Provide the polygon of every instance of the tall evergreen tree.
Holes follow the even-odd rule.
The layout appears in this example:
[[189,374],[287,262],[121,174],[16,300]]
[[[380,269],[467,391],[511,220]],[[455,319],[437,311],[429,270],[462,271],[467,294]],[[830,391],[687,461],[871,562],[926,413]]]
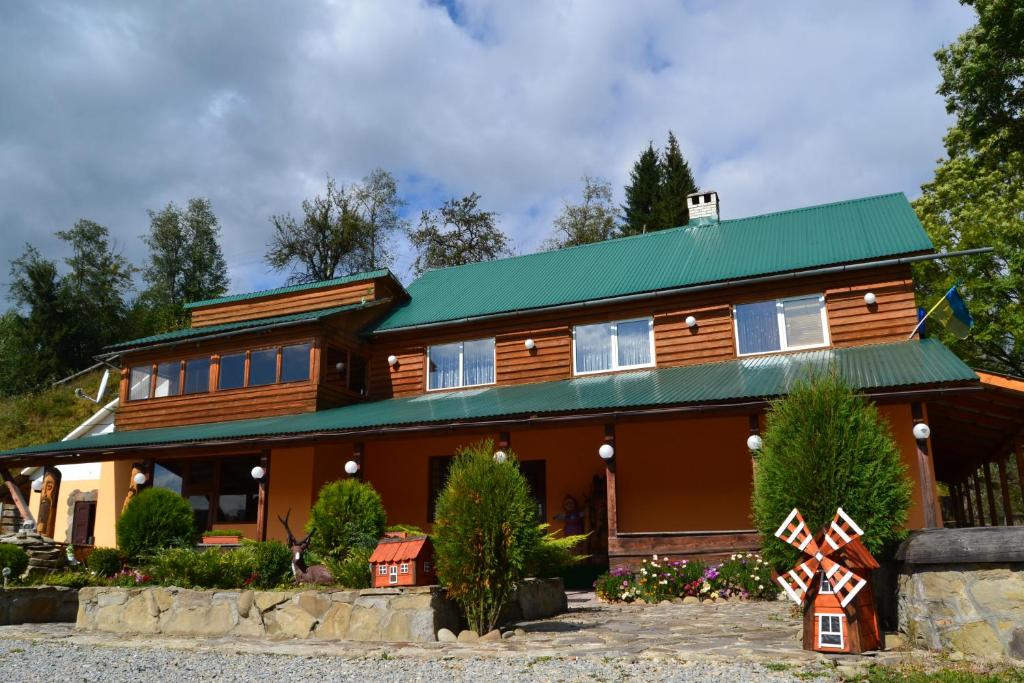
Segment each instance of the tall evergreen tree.
[[656,203],[659,195],[662,173],[657,154],[651,142],[634,164],[630,177],[630,182],[625,188],[626,203],[621,207],[623,222],[621,230],[624,235],[640,234],[649,230],[657,229],[654,213]]
[[10,298],[20,310],[7,313],[5,341],[6,350],[13,352],[3,358],[5,380],[2,391],[6,393],[18,393],[33,388],[48,379],[59,377],[68,364],[65,359],[71,356],[71,345],[76,317],[73,312],[55,262],[42,258],[35,246],[26,245],[24,253],[10,262]]
[[669,131],[668,142],[659,164],[661,173],[656,202],[653,209],[656,219],[657,229],[685,226],[689,219],[688,209],[686,201],[687,195],[697,192],[697,187],[688,163],[684,158],[674,133]]
[[202,198],[191,198],[184,209],[171,202],[159,212],[150,211],[150,232],[144,239],[150,250],[149,259],[142,273],[148,285],[142,298],[153,310],[158,327],[169,328],[181,326],[188,319],[183,307],[185,303],[217,297],[226,292],[228,284],[227,266],[219,243],[220,227],[209,200]]
[[474,192],[464,198],[447,200],[438,210],[422,212],[418,228],[409,233],[410,240],[418,254],[414,263],[414,269],[417,275],[429,270],[497,259],[510,253],[508,238],[496,225],[496,213],[477,208],[481,196]]
[[545,242],[542,248],[547,250],[575,246],[608,240],[617,236],[611,184],[604,180],[584,175],[582,179],[584,185],[583,190],[582,202],[578,204],[565,203],[562,213],[555,219],[554,224],[556,235]]

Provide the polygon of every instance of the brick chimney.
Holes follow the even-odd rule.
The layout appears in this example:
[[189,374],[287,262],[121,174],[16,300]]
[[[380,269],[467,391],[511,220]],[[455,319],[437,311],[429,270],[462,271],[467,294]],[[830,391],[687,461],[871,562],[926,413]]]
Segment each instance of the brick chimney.
[[688,195],[687,202],[690,223],[700,223],[717,222],[719,219],[719,201],[717,192],[713,191],[705,191]]

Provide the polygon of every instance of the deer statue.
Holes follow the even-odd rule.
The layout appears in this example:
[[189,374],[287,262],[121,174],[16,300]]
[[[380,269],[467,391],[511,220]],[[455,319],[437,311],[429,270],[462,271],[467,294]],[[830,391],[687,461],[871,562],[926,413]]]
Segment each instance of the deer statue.
[[308,568],[303,558],[313,534],[312,530],[301,542],[295,538],[289,527],[288,520],[290,516],[290,508],[283,519],[278,516],[288,535],[288,543],[291,553],[291,564],[296,583],[333,584],[334,578],[330,571],[323,565],[315,565]]

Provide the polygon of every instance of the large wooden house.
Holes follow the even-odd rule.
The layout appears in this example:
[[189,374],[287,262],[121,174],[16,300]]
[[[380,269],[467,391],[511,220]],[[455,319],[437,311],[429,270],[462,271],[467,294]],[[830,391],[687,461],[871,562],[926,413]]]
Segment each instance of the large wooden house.
[[[280,537],[284,530],[267,522],[289,509],[300,526],[323,483],[347,476],[346,465],[379,491],[391,522],[430,528],[434,501],[456,448],[486,437],[517,454],[536,501],[537,519],[561,528],[563,500],[577,499],[595,548],[621,564],[652,553],[715,556],[759,547],[749,514],[753,461],[747,438],[760,430],[767,405],[810,369],[835,368],[855,387],[873,399],[888,420],[915,485],[909,524],[917,528],[942,524],[936,489],[937,462],[955,485],[970,449],[988,444],[952,421],[986,388],[975,373],[935,339],[907,338],[918,320],[910,263],[935,254],[931,243],[903,194],[886,195],[733,220],[719,220],[716,194],[692,196],[690,225],[589,245],[427,272],[406,288],[387,270],[191,303],[191,328],[117,344],[106,355],[122,369],[115,432],[0,452],[0,471],[53,465],[64,469],[54,535],[61,541],[70,527],[99,545],[114,545],[114,520],[137,481],[177,491],[191,503],[199,528],[237,528],[254,538]],[[932,425],[932,440],[916,441],[912,429],[936,407],[946,418]],[[75,503],[85,494],[93,501],[92,520],[77,524]]]

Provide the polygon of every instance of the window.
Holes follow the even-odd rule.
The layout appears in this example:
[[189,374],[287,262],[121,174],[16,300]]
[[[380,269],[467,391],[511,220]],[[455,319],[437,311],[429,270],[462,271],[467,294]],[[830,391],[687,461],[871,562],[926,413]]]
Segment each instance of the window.
[[441,491],[446,484],[452,460],[452,456],[433,456],[429,458],[428,469],[428,495],[427,518],[432,522],[434,519],[437,499]]
[[146,365],[144,366],[135,366],[130,369],[129,390],[129,400],[141,400],[150,398],[150,392],[152,365]]
[[574,326],[574,374],[582,374],[654,366],[653,318],[638,319],[587,325]]
[[209,378],[211,361],[209,357],[186,360],[185,371],[184,394],[190,394],[201,393],[209,391],[210,380]]
[[309,343],[283,347],[282,351],[281,372],[281,382],[303,381],[309,379],[310,367],[310,353],[311,345]]
[[277,349],[265,349],[257,351],[253,351],[250,356],[249,380],[248,387],[272,384],[276,382],[277,378]]
[[168,489],[186,498],[192,507],[196,526],[199,531],[206,531],[215,523],[256,523],[257,516],[259,483],[251,477],[251,469],[259,464],[259,456],[157,461],[154,465],[153,482],[155,487]]
[[819,632],[818,643],[819,647],[843,648],[842,622],[844,617],[842,615],[830,614],[818,614],[817,617],[819,621]]
[[218,390],[240,388],[244,386],[245,358],[245,353],[236,353],[238,354],[223,355],[220,360],[218,382]]
[[365,393],[366,385],[366,378],[367,362],[365,358],[354,354],[350,354],[350,363],[348,381],[348,388],[353,391],[360,394]]
[[378,567],[378,575],[383,576],[387,575],[387,565],[383,564],[379,564]]
[[834,593],[831,582],[824,572],[821,572],[820,575],[821,579],[819,592],[823,594],[830,594]]
[[154,395],[156,397],[176,396],[180,394],[180,389],[181,361],[170,361],[161,363],[157,367],[157,374]]
[[403,574],[408,574],[409,572],[409,565],[406,563],[402,563],[400,566],[400,573]]
[[746,355],[824,346],[829,343],[824,298],[821,294],[779,300],[736,305],[734,311],[738,355]]
[[394,584],[398,583],[398,579],[397,570],[398,569],[397,565],[390,565],[389,582],[390,584]]
[[444,389],[495,383],[495,345],[494,338],[486,339],[431,346],[428,350],[428,390]]
[[424,561],[423,564],[423,573],[426,574],[432,573],[432,566],[430,562],[428,561]]

